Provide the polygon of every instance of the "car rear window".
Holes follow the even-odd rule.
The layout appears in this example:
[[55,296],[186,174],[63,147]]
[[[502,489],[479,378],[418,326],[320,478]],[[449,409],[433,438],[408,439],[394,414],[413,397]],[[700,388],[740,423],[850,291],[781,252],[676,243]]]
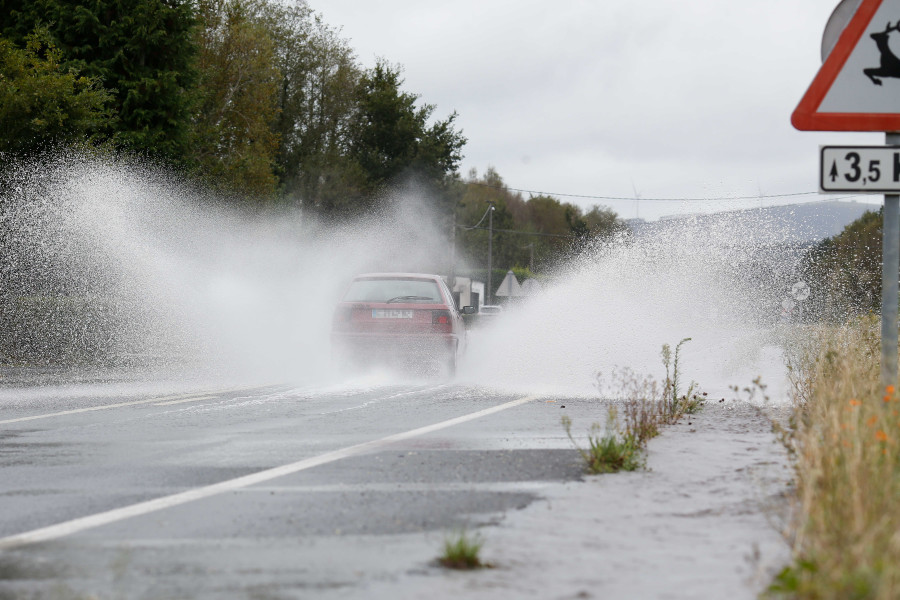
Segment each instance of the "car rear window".
[[437,284],[434,280],[416,279],[360,279],[354,280],[343,299],[346,302],[368,302],[385,303],[389,302],[402,303],[444,303]]

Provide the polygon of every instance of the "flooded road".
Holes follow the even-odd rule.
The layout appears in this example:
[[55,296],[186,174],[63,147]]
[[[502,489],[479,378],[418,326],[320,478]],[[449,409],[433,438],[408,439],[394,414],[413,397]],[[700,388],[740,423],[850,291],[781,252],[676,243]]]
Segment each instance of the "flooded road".
[[[689,457],[691,442],[680,441],[663,456],[664,473],[607,476],[615,497],[583,482],[581,461],[559,422],[562,413],[574,420],[576,433],[603,419],[607,404],[597,399],[496,393],[482,388],[440,382],[370,385],[365,382],[313,387],[200,388],[162,393],[166,385],[135,382],[65,388],[21,388],[0,393],[0,469],[0,598],[221,598],[424,597],[474,585],[488,596],[499,590],[476,585],[491,579],[515,589],[516,569],[528,571],[529,538],[544,539],[553,556],[578,548],[584,527],[600,514],[613,515],[630,506],[613,537],[594,531],[612,550],[627,542],[644,547],[645,567],[655,569],[652,549],[661,536],[654,526],[647,541],[624,524],[637,517],[651,525],[692,491],[670,480],[671,497],[647,498],[647,477],[672,476],[688,464],[703,486],[717,478]],[[505,556],[490,573],[448,574],[434,564],[446,535],[463,529],[478,530],[488,538],[508,539],[492,552]],[[739,413],[740,431],[752,431],[757,449],[739,448],[736,454],[766,464],[773,445],[757,412],[714,407],[706,418],[731,424],[732,432],[703,443],[720,458],[730,452],[726,438],[737,441],[733,416]],[[728,553],[700,539],[691,556],[712,555],[740,566],[760,535],[770,545],[775,534],[751,530],[728,537]],[[557,563],[528,588],[541,597],[554,597],[563,580],[577,587],[580,577]],[[765,519],[754,496],[724,480],[726,494],[712,497],[742,506],[739,513]],[[730,458],[717,463],[711,455],[702,461],[733,475],[744,470]],[[579,565],[591,555],[583,549],[562,564]],[[563,515],[550,509],[575,502]],[[639,495],[627,487],[636,483],[645,491]],[[602,587],[587,586],[599,595]]]
[[[8,393],[0,422],[0,466],[5,474],[0,485],[0,543],[6,576],[0,588],[10,593],[49,591],[63,583],[80,594],[102,589],[116,553],[140,554],[139,547],[165,558],[169,553],[160,549],[205,549],[211,570],[249,558],[244,547],[261,543],[279,554],[289,553],[301,572],[303,560],[296,546],[350,535],[437,534],[490,521],[494,514],[528,505],[547,482],[580,479],[579,459],[558,423],[561,409],[584,421],[601,415],[600,407],[588,401],[501,395],[448,384],[412,384],[403,386],[308,388],[201,389],[171,394],[88,395],[65,399],[58,392],[21,389],[19,395],[33,394],[27,406],[16,406]],[[127,569],[131,594],[153,597],[194,597],[209,584],[193,576],[163,584],[148,573]],[[284,576],[274,565],[260,577],[276,587]],[[366,570],[332,555],[333,565]],[[46,576],[34,577],[33,568],[52,566]],[[233,582],[239,598],[246,583]],[[239,480],[255,474],[259,478],[248,483]],[[418,556],[423,565],[435,556]]]

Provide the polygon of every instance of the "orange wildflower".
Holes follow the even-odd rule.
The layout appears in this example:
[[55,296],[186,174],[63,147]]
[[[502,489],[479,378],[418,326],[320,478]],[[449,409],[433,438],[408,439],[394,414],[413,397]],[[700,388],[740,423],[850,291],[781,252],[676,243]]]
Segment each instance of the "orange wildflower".
[[878,416],[872,415],[866,422],[868,426],[874,426],[878,420]]
[[890,385],[886,386],[886,393],[889,395],[893,395],[895,392],[895,388],[893,385]]
[[886,395],[882,398],[885,403],[889,403],[891,401],[891,397],[890,395]]
[[888,437],[886,433],[882,430],[878,430],[875,435],[877,441],[884,442],[888,441]]
[[861,401],[855,399],[851,399],[849,402],[850,406],[856,407],[861,405]]

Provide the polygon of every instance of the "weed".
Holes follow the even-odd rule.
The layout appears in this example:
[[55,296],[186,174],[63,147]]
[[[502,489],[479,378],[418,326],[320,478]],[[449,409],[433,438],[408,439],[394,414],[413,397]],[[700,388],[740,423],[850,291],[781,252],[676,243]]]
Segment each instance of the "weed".
[[479,555],[484,542],[479,536],[469,534],[464,530],[447,536],[444,541],[444,548],[442,556],[438,559],[440,564],[447,568],[462,570],[469,570],[487,567],[492,565],[482,562]]
[[682,397],[681,402],[681,411],[685,414],[696,414],[700,412],[706,402],[707,392],[701,393],[694,393],[689,396]]
[[663,400],[668,413],[668,422],[676,422],[684,413],[693,414],[699,411],[705,401],[702,396],[696,393],[697,385],[693,380],[684,394],[680,394],[679,388],[681,373],[679,367],[679,354],[682,346],[692,338],[684,338],[676,345],[673,362],[671,348],[667,343],[662,346],[661,356],[666,370],[666,380],[663,395]]
[[[562,423],[568,436],[582,456],[590,473],[604,473],[641,468],[644,464],[644,450],[648,441],[659,434],[660,427],[678,421],[683,415],[699,412],[705,402],[705,393],[696,392],[696,383],[692,382],[685,395],[679,397],[679,357],[681,346],[691,338],[683,338],[675,348],[674,358],[669,344],[662,345],[663,363],[666,369],[666,383],[662,388],[650,376],[641,376],[628,368],[612,370],[611,382],[622,410],[623,422],[619,422],[619,410],[615,407],[609,407],[605,430],[602,434],[598,423],[593,425],[588,436],[588,449],[582,449],[575,441],[571,433],[571,419],[563,416]],[[597,373],[596,386],[601,394],[608,393],[603,373]]]
[[817,571],[815,564],[808,561],[800,560],[797,564],[785,567],[776,575],[774,581],[768,588],[768,593],[794,594],[798,592],[800,587],[801,578],[809,574],[815,575]]
[[[658,435],[660,425],[665,422],[665,415],[661,412],[660,391],[659,384],[649,376],[642,376],[627,368],[612,370],[611,381],[614,388],[619,391],[617,401],[620,404],[624,427],[623,434],[636,440],[639,446],[643,447],[648,440]],[[604,378],[602,373],[597,373],[597,386],[602,394],[605,390]]]
[[588,448],[584,449],[580,447],[571,434],[571,419],[567,416],[562,416],[562,423],[568,436],[581,455],[589,472],[593,474],[611,473],[621,471],[634,471],[644,465],[642,446],[633,435],[619,433],[616,407],[609,407],[605,431],[601,436],[599,424],[593,424],[588,435]]

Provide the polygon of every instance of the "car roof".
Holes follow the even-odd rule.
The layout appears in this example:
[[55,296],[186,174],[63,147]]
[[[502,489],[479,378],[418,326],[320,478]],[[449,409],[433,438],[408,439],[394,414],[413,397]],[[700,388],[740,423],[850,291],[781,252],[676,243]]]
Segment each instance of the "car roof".
[[354,279],[373,279],[377,278],[381,279],[392,278],[414,278],[423,279],[442,280],[442,276],[431,274],[396,272],[378,272],[376,273],[369,273],[359,274],[354,277]]

